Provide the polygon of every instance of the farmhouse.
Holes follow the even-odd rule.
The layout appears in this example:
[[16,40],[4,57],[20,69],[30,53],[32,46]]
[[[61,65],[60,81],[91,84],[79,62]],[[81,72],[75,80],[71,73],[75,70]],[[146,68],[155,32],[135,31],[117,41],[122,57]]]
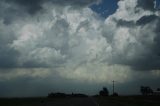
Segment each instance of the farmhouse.
[[153,91],[153,95],[156,96],[160,96],[160,91]]

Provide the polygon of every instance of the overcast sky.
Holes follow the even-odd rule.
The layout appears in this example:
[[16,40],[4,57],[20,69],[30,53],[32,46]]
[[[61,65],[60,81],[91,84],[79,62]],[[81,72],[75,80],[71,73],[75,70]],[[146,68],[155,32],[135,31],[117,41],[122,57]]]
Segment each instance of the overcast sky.
[[45,96],[50,92],[64,92],[66,93],[77,92],[89,94],[96,94],[104,86],[108,87],[111,93],[112,80],[116,80],[116,91],[121,94],[138,94],[140,85],[149,86],[154,89],[160,87],[160,8],[160,1],[150,0],[71,0],[1,0],[0,3],[0,97],[13,96]]

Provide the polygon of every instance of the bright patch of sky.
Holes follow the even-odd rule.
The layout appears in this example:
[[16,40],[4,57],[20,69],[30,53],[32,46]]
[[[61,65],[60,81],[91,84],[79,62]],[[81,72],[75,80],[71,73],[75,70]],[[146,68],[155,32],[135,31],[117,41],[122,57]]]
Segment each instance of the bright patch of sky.
[[90,7],[90,8],[101,16],[105,18],[106,18],[110,15],[114,13],[118,7],[117,5],[117,1],[119,0],[102,0],[102,2],[98,4],[94,4],[91,6]]

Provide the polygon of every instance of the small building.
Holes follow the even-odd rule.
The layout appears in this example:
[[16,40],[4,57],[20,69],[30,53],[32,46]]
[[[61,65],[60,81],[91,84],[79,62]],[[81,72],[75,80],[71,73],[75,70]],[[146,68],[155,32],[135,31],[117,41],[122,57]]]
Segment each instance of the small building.
[[153,91],[153,95],[156,96],[160,96],[160,91]]

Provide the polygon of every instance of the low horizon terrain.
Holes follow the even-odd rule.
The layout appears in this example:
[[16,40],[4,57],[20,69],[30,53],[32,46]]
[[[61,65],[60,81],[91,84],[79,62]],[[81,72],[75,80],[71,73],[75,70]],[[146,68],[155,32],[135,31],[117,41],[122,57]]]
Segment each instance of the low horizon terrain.
[[111,96],[107,97],[100,97],[102,96],[93,97],[89,96],[91,97],[74,97],[54,98],[41,97],[33,98],[0,98],[0,106],[83,106],[81,105],[86,106],[159,106],[160,104],[160,96],[155,97],[153,96],[121,96],[115,97]]

